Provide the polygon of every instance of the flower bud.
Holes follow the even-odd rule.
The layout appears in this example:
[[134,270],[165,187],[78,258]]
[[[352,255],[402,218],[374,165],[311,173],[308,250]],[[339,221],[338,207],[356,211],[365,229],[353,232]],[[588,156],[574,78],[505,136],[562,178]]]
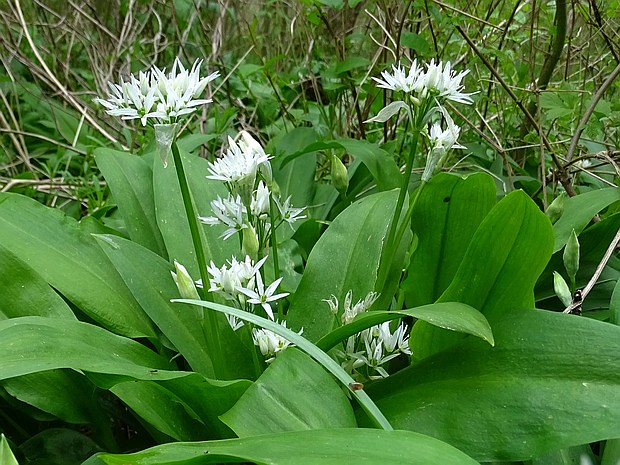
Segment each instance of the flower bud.
[[167,160],[178,129],[178,123],[172,124],[154,124],[155,137],[160,157],[165,169],[168,163]]
[[548,207],[545,213],[548,217],[550,219],[551,223],[555,223],[561,216],[563,212],[566,196],[567,195],[563,192],[558,196],[556,197]]
[[200,299],[199,295],[195,286],[194,282],[184,266],[179,263],[175,260],[174,264],[175,266],[176,272],[171,272],[173,278],[177,287],[182,298],[198,300]]
[[249,225],[249,227],[243,229],[242,250],[245,254],[249,256],[253,260],[257,260],[258,256],[259,248],[260,247],[257,235],[253,227]]
[[569,288],[566,282],[562,276],[558,273],[554,271],[554,289],[555,293],[565,306],[568,307],[572,302],[572,296]]
[[577,236],[574,229],[573,230],[564,249],[563,257],[564,265],[567,272],[572,281],[574,281],[579,268],[580,251],[580,247]]
[[332,184],[338,191],[340,193],[344,195],[348,189],[349,183],[348,173],[346,168],[340,159],[334,155],[332,155],[331,166],[331,180]]

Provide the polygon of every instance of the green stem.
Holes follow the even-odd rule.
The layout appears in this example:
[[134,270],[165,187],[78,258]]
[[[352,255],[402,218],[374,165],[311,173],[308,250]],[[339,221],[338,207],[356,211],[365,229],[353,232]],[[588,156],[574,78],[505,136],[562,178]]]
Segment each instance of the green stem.
[[[193,203],[181,157],[175,140],[172,144],[171,148],[178,181],[189,226],[200,275],[203,284],[202,295],[203,299],[208,299],[207,287],[209,284],[206,261],[203,250],[203,246],[196,212]],[[218,379],[219,370],[215,367],[224,360],[221,348],[221,344],[218,330],[217,313],[213,311],[208,310],[205,312],[207,317],[206,326],[202,324],[209,357],[214,368],[213,376]]]
[[405,232],[409,226],[409,222],[411,218],[416,204],[422,190],[426,184],[426,181],[422,181],[416,192],[414,199],[410,203],[409,207],[395,237],[395,243],[399,244]]
[[420,129],[413,129],[413,140],[411,146],[410,153],[406,163],[404,175],[393,217],[390,226],[386,243],[386,251],[380,264],[375,288],[377,292],[382,292],[386,282],[390,267],[399,243],[395,242],[395,237],[401,213],[408,190],[408,186],[410,181],[418,140],[420,133]]

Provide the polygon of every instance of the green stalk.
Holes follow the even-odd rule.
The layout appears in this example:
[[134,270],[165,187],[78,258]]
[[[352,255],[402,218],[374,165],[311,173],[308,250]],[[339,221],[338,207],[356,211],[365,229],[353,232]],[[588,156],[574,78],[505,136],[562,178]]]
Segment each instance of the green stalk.
[[[181,157],[175,140],[172,144],[171,148],[178,181],[189,226],[200,275],[203,284],[202,293],[202,298],[208,299],[208,292],[206,291],[209,281],[206,260],[204,255],[197,214],[194,207],[189,187],[183,166]],[[216,368],[224,359],[221,348],[221,344],[219,336],[217,318],[217,312],[210,310],[206,310],[207,319],[206,326],[202,324],[209,357],[214,368],[214,374],[217,380],[219,370]]]
[[386,251],[380,264],[375,288],[377,292],[382,292],[386,282],[390,267],[399,243],[395,242],[395,237],[401,213],[407,193],[412,171],[420,130],[416,127],[413,131],[413,141],[411,145],[410,153],[406,163],[404,175],[392,221],[391,222],[386,243]]

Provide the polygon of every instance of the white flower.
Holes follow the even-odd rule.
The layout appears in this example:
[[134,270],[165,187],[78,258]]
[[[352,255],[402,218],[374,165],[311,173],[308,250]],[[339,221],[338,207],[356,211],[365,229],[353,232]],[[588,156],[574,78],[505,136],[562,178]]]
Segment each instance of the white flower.
[[470,96],[474,94],[462,92],[463,88],[462,79],[469,73],[468,69],[457,74],[451,68],[451,64],[448,60],[444,66],[441,61],[436,64],[432,59],[424,75],[423,81],[423,85],[426,91],[440,100],[449,100],[460,103],[467,104],[474,103]]
[[393,333],[390,332],[390,322],[385,322],[378,326],[379,335],[378,338],[382,343],[387,353],[401,352],[411,356],[411,351],[408,344],[408,337],[405,336],[407,328],[402,322]]
[[431,144],[432,150],[440,151],[443,154],[451,148],[466,148],[463,146],[458,144],[457,141],[460,134],[460,127],[454,124],[454,122],[446,111],[442,108],[443,115],[446,120],[447,128],[443,131],[441,124],[437,122],[432,125],[429,132],[429,139]]
[[[208,162],[208,170],[211,174],[206,177],[209,179],[218,180],[227,183],[234,188],[241,186],[247,188],[253,189],[257,171],[260,165],[267,163],[270,157],[264,153],[258,142],[254,141],[249,134],[242,132],[243,139],[237,144],[230,136],[228,139],[229,147],[225,155],[221,158],[213,162]],[[249,142],[250,138],[254,143]]]
[[275,200],[277,206],[280,212],[282,219],[292,225],[295,222],[300,219],[306,218],[306,216],[301,214],[304,210],[304,208],[295,208],[291,206],[290,201],[291,197],[289,196],[284,203],[281,203],[281,200],[277,198]]
[[226,314],[226,317],[228,322],[230,326],[233,331],[237,331],[239,329],[244,326],[244,321],[239,319],[236,317],[232,315]]
[[392,65],[393,72],[383,71],[381,75],[383,79],[371,78],[377,82],[377,87],[397,91],[402,91],[408,93],[420,90],[424,83],[424,79],[423,70],[417,65],[417,61],[415,59],[407,73],[399,62],[398,66]]
[[263,181],[260,181],[256,190],[253,194],[250,209],[253,216],[260,217],[269,214],[270,206],[270,192],[269,190]]
[[269,302],[273,302],[290,294],[288,293],[274,294],[278,286],[283,278],[281,277],[272,283],[265,289],[263,281],[260,273],[255,273],[255,280],[256,288],[254,289],[247,287],[238,287],[237,290],[250,298],[246,302],[257,305],[261,305],[271,320],[274,320],[274,314]]
[[225,240],[243,229],[248,227],[244,220],[244,215],[247,211],[239,195],[235,197],[230,196],[222,200],[219,196],[211,202],[211,207],[215,217],[198,217],[202,223],[211,225],[224,224],[228,227],[221,236]]
[[[278,353],[282,351],[291,345],[291,342],[269,330],[261,328],[254,328],[252,331],[252,335],[254,344],[259,347],[262,354],[267,357],[271,357],[266,362],[270,363]],[[286,329],[286,323],[284,320],[281,324]],[[297,333],[301,335],[303,332],[303,328]]]
[[358,314],[366,312],[378,298],[380,294],[373,292],[369,292],[364,299],[360,300],[353,306],[351,306],[352,298],[352,291],[350,290],[347,294],[345,298],[344,309],[341,320],[343,324],[347,324],[351,323]]
[[206,77],[200,79],[200,68],[203,60],[196,60],[190,71],[184,68],[180,61],[176,57],[171,72],[166,75],[164,71],[154,67],[146,72],[140,72],[137,78],[132,74],[127,82],[122,81],[118,84],[109,83],[110,91],[107,99],[94,99],[105,107],[107,113],[113,116],[119,116],[123,119],[140,119],[143,126],[147,124],[149,118],[153,119],[155,124],[171,124],[177,122],[179,117],[194,112],[197,106],[210,103],[211,99],[200,99],[208,83],[220,75],[217,71]]

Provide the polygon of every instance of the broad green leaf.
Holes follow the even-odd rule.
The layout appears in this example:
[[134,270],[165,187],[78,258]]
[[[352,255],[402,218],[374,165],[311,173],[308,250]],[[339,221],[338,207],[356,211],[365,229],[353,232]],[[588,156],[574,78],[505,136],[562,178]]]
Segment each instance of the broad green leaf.
[[10,395],[21,401],[32,405],[41,410],[51,414],[69,423],[80,424],[92,423],[95,413],[101,414],[96,403],[96,399],[93,395],[93,386],[81,375],[74,371],[68,370],[51,370],[3,380],[2,385]]
[[316,153],[309,153],[302,157],[297,158],[281,167],[277,160],[300,150],[316,141],[319,136],[313,129],[304,127],[294,128],[291,132],[285,133],[274,141],[274,145],[278,158],[272,163],[274,178],[277,182],[283,199],[291,197],[291,204],[298,208],[310,206],[316,189],[315,175],[316,167]]
[[479,225],[496,202],[496,188],[492,177],[484,173],[473,174],[465,178],[445,173],[439,173],[431,178],[423,188],[417,200],[412,216],[413,231],[418,236],[418,243],[411,260],[404,286],[406,306],[415,307],[435,302],[451,283],[464,256],[471,239]]
[[35,435],[20,445],[20,451],[28,459],[23,465],[28,464],[39,465],[37,464],[54,465],[78,465],[90,457],[95,453],[101,451],[100,446],[94,442],[91,438],[77,431],[64,428],[49,428]]
[[524,465],[583,465],[594,464],[594,456],[591,447],[587,444],[564,449],[540,456],[534,458]]
[[544,311],[524,309],[507,315],[492,326],[496,345],[491,347],[479,340],[470,338],[447,350],[428,358],[370,386],[367,391],[395,427],[427,434],[449,443],[481,461],[502,461],[525,460],[555,450],[608,438],[620,437],[620,358],[608,355],[620,353],[620,327],[581,317]]
[[208,428],[209,434],[201,439],[214,439],[234,437],[233,432],[220,420],[220,416],[229,410],[239,399],[252,383],[248,380],[223,381],[206,379],[195,373],[189,373],[185,377],[159,381],[157,382],[182,400],[200,419]]
[[329,149],[344,149],[352,156],[362,161],[372,175],[381,190],[390,190],[400,186],[402,176],[398,167],[394,159],[389,153],[375,145],[366,141],[346,138],[339,138],[331,141],[319,142],[313,143],[294,153],[285,157],[282,161],[282,166],[290,162],[294,159],[310,152]]
[[0,243],[18,258],[33,268],[45,280],[90,317],[110,330],[129,337],[155,336],[150,321],[133,297],[112,265],[99,248],[93,238],[82,230],[79,224],[56,209],[48,208],[29,198],[13,194],[0,194]]
[[214,133],[205,134],[201,133],[195,133],[193,134],[189,134],[177,139],[176,142],[180,150],[187,153],[191,153],[192,152],[201,146],[219,137],[219,135]]
[[179,374],[162,372],[172,366],[165,360],[141,344],[91,324],[63,319],[54,319],[34,316],[17,318],[0,321],[0,379],[6,379],[27,374],[60,368],[115,374],[141,379],[162,379],[183,376]]
[[620,439],[616,438],[607,440],[604,449],[601,459],[601,465],[618,465],[620,462]]
[[[452,282],[437,302],[462,302],[479,310],[492,324],[514,308],[534,305],[534,284],[550,258],[553,244],[552,228],[548,219],[523,191],[514,191],[501,200],[486,216],[475,233]],[[412,351],[419,360],[452,345],[462,337],[455,333],[436,328],[422,321],[414,325],[410,338]]]
[[614,202],[620,200],[620,189],[612,187],[610,188],[596,190],[565,199],[563,213],[559,220],[553,226],[555,237],[555,244],[552,252],[556,252],[564,247],[574,229],[577,235],[583,230],[597,213]]
[[211,442],[167,444],[136,453],[124,455],[100,454],[85,462],[84,465],[94,465],[102,462],[108,465],[166,465],[188,463],[199,463],[204,464],[236,461],[243,462],[251,462],[261,465],[343,465],[405,464],[410,465],[476,465],[475,461],[450,445],[430,437],[406,431],[387,431],[367,429],[323,429],[270,434],[245,438]]
[[73,313],[65,302],[47,283],[37,272],[26,263],[18,258],[11,252],[0,245],[0,290],[2,297],[0,301],[0,319],[34,315],[61,318],[76,319]]
[[[101,247],[115,266],[134,296],[157,326],[189,363],[192,369],[210,378],[215,378],[216,371],[222,376],[226,373],[228,379],[252,375],[251,360],[247,350],[239,344],[239,339],[222,315],[217,315],[220,325],[216,330],[226,355],[225,360],[212,360],[209,348],[216,350],[213,345],[218,341],[207,341],[202,325],[207,324],[204,320],[203,309],[184,308],[180,312],[178,306],[171,304],[170,300],[179,297],[179,292],[171,276],[171,267],[168,262],[142,246],[122,238],[107,235],[96,237]],[[214,370],[219,361],[220,371]]]
[[334,316],[323,299],[328,299],[334,294],[340,302],[351,289],[355,300],[364,298],[374,287],[384,239],[397,199],[397,191],[390,191],[369,196],[350,206],[335,219],[316,244],[309,257],[303,277],[292,300],[287,319],[290,326],[294,328],[304,328],[304,337],[314,341],[331,331]]
[[167,258],[164,242],[156,222],[153,188],[153,173],[150,165],[145,159],[126,152],[122,152],[106,148],[100,148],[95,151],[97,165],[103,174],[112,193],[114,201],[117,203],[119,211],[125,222],[129,236],[132,240],[146,247],[161,256]]
[[233,408],[220,417],[239,437],[243,437],[288,431],[295,431],[330,428],[357,427],[350,403],[342,390],[325,370],[308,356],[292,347],[279,354],[276,358],[261,376],[252,384]]
[[208,431],[197,415],[179,398],[171,392],[155,382],[147,381],[132,380],[114,385],[110,390],[126,404],[151,427],[178,441],[188,441],[201,439],[208,435]]
[[7,440],[4,434],[0,434],[0,464],[5,465],[19,465],[13,453],[12,452]]
[[377,183],[379,189],[383,191],[394,189],[400,187],[402,176],[398,167],[392,156],[387,152],[376,145],[363,140],[339,138],[335,141],[342,146],[349,154],[358,159],[365,165]]
[[326,335],[317,342],[317,347],[325,351],[329,351],[339,342],[343,341],[350,336],[372,326],[395,319],[406,317],[410,317],[427,322],[435,326],[452,331],[475,335],[493,345],[494,341],[492,331],[485,317],[475,309],[467,305],[456,302],[448,302],[427,305],[415,308],[397,311],[372,311],[358,315],[350,324],[340,327]]
[[[184,265],[195,280],[199,278],[199,273],[188,223],[175,170],[174,160],[169,156],[168,165],[165,169],[160,160],[155,156],[153,174],[156,216],[159,228],[163,237],[170,260],[175,260]],[[208,172],[208,162],[204,159],[181,152],[181,156],[195,207],[198,216],[211,216],[210,202],[218,195],[226,197],[227,193],[223,183],[206,179]],[[204,225],[202,229],[202,242],[205,256],[208,264],[212,260],[219,267],[234,254],[238,254],[239,246],[236,236],[225,242],[220,236],[224,230],[223,226],[212,226]]]
[[212,362],[206,350],[206,345],[200,319],[203,315],[188,308],[181,312],[170,303],[171,299],[179,297],[179,292],[171,276],[171,267],[169,263],[149,250],[131,241],[117,237],[107,235],[105,236],[95,236],[99,244],[128,286],[136,299],[142,306],[155,324],[188,362],[193,370],[208,376],[213,376],[213,367]]

